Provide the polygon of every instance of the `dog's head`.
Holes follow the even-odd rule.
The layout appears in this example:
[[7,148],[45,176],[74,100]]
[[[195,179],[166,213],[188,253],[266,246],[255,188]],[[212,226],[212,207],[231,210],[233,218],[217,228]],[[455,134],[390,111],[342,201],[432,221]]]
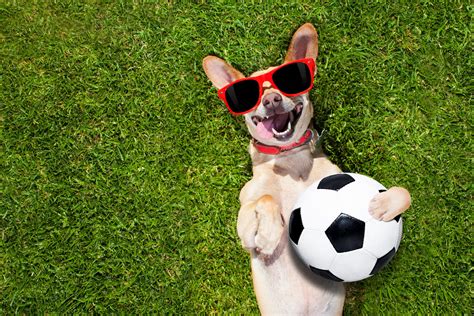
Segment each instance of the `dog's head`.
[[[253,138],[262,143],[275,146],[284,146],[295,142],[300,139],[307,129],[313,114],[313,109],[307,93],[292,97],[288,97],[284,95],[268,81],[262,83],[262,94],[260,102],[257,107],[250,112],[244,115],[246,124],[250,133]],[[311,58],[316,60],[318,53],[318,38],[316,30],[311,24],[307,23],[300,27],[293,36],[285,59],[285,63],[304,58]],[[203,67],[206,74],[216,88],[219,89],[238,79],[244,78],[244,75],[221,59],[213,56],[207,56],[203,61]],[[265,70],[253,73],[250,77],[255,77],[269,72],[277,67],[271,67]]]

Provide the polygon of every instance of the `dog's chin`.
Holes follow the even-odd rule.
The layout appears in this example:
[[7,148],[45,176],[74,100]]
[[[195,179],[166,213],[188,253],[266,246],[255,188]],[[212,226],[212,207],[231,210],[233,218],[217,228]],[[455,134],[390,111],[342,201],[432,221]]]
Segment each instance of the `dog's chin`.
[[309,122],[303,122],[305,115],[303,115],[304,109],[303,104],[297,104],[292,110],[284,113],[273,114],[273,115],[264,117],[250,114],[251,115],[246,116],[246,121],[249,131],[253,138],[254,138],[261,143],[271,145],[283,146],[297,141],[304,133]]

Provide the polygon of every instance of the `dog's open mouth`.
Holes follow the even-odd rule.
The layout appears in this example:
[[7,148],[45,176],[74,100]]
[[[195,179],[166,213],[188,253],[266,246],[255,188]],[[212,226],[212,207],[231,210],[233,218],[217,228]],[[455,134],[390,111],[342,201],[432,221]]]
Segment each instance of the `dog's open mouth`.
[[256,130],[259,136],[263,139],[267,139],[274,138],[280,141],[284,141],[289,139],[293,134],[295,128],[299,118],[302,112],[303,106],[302,104],[297,104],[294,109],[288,112],[284,113],[276,114],[269,116],[263,117],[257,116],[253,116],[252,119],[253,122],[256,126]]

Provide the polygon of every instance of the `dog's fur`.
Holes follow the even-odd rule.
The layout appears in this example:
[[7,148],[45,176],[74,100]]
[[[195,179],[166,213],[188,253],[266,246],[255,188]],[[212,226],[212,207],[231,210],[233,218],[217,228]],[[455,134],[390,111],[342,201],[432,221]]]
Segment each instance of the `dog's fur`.
[[[262,314],[299,314],[332,315],[342,313],[345,293],[343,284],[325,280],[315,275],[300,263],[288,245],[288,232],[287,224],[292,207],[300,194],[312,183],[323,177],[342,172],[339,168],[333,164],[321,152],[314,152],[311,143],[274,156],[260,153],[251,142],[249,149],[253,165],[253,177],[243,188],[240,195],[241,206],[238,217],[237,230],[243,246],[250,252],[253,281],[259,307]],[[254,139],[265,145],[282,146],[296,142],[308,128],[313,115],[313,109],[307,94],[291,98],[282,95],[266,81],[261,103],[253,112],[244,115],[249,132]],[[370,203],[370,212],[377,219],[388,221],[405,211],[410,205],[410,196],[407,190],[396,186],[383,193],[379,193]],[[316,29],[309,23],[300,27],[294,34],[284,62],[304,58],[312,58],[316,60],[318,53],[318,39]],[[275,135],[269,139],[258,133],[257,124],[261,118],[294,110],[298,107],[299,116],[289,138],[280,139]],[[204,71],[217,89],[245,76],[221,59],[209,55],[203,62]],[[276,94],[282,99],[273,106],[268,106],[268,100],[273,101]],[[269,71],[275,67],[250,75],[256,76]],[[267,100],[267,105],[262,104]]]

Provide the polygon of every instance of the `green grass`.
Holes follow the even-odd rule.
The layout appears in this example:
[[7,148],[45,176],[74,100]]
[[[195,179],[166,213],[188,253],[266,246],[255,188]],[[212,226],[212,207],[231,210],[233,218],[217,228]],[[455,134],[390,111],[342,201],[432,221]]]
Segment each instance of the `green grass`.
[[348,1],[296,2],[289,4],[211,2],[184,3],[140,1],[9,1],[0,3],[1,198],[0,203],[0,307],[2,314],[96,312],[186,314],[257,313],[247,255],[241,248],[235,229],[240,187],[251,177],[250,160],[246,152],[248,138],[241,120],[229,116],[201,69],[201,59],[210,53],[223,57],[246,74],[281,62],[293,32],[304,22],[312,22],[319,30],[320,48],[319,69],[313,94],[316,124],[328,131],[324,146],[331,159],[344,170],[371,175],[387,186],[402,185],[412,192],[413,206],[405,216],[404,238],[395,260],[377,276],[350,286],[345,311],[346,315],[472,314],[472,182],[472,111],[470,106],[472,66],[471,23],[473,8],[463,1],[373,1],[371,5]]

